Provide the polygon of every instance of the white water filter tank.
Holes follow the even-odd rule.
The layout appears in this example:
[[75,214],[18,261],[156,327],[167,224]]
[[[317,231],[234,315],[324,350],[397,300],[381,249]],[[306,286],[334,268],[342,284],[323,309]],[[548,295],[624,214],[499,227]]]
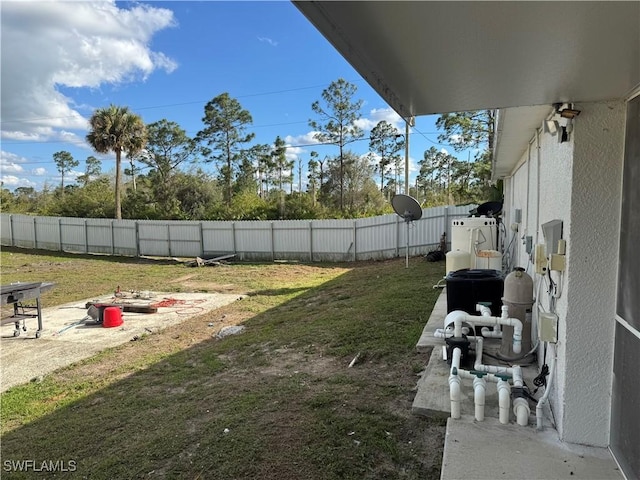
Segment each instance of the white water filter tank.
[[447,274],[453,271],[457,271],[463,269],[471,269],[471,257],[468,251],[457,250],[453,250],[446,253],[446,270]]

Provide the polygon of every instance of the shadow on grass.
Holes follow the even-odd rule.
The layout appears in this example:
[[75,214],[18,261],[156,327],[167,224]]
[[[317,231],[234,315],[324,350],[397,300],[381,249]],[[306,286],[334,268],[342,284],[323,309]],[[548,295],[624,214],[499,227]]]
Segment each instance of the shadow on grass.
[[[355,265],[353,269],[316,287],[266,290],[259,295],[297,294],[293,298],[246,321],[244,334],[219,340],[211,338],[147,364],[126,363],[136,349],[145,349],[148,339],[118,347],[98,356],[93,377],[73,376],[74,366],[68,368],[62,378],[54,374],[40,382],[13,388],[2,394],[3,420],[16,421],[36,405],[51,405],[51,412],[2,435],[3,471],[13,478],[33,478],[35,470],[55,470],[58,478],[87,478],[320,479],[439,478],[445,425],[440,421],[414,417],[409,413],[418,371],[429,356],[415,353],[415,344],[440,292],[430,287],[441,278],[443,266],[415,260],[407,270],[399,260]],[[349,361],[360,352],[360,362],[348,369]],[[111,372],[100,368],[101,361],[111,366]],[[111,355],[123,360],[108,362]]]

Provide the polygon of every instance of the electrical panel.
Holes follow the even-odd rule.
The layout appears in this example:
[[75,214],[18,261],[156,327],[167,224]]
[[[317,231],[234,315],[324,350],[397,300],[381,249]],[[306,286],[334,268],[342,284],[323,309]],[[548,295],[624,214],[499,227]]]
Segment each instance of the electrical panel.
[[552,220],[541,225],[543,233],[546,243],[546,249],[549,255],[556,253],[558,253],[558,241],[562,238],[562,234],[563,222],[560,220]]
[[557,254],[552,254],[550,258],[549,266],[550,270],[563,272],[564,271],[566,266],[565,259],[565,255]]
[[534,254],[535,270],[536,274],[545,274],[547,270],[547,259],[545,253],[545,244],[536,244]]
[[558,337],[558,317],[555,313],[545,312],[539,312],[538,317],[538,337],[541,342],[557,343]]
[[515,220],[514,218],[515,223],[521,223],[522,221],[522,210],[520,209],[515,209]]

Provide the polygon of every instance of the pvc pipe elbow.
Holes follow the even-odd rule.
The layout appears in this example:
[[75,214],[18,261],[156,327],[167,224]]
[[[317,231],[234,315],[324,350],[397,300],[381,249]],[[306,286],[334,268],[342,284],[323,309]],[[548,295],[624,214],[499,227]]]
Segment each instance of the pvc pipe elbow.
[[483,337],[490,338],[502,338],[502,331],[497,328],[492,329],[494,330],[489,329],[489,327],[482,327],[481,332]]
[[476,310],[481,313],[479,314],[482,316],[488,317],[493,315],[489,307],[486,306],[481,304],[477,304],[476,306]]
[[444,324],[445,330],[450,324],[454,323],[454,337],[462,337],[462,322],[466,319],[467,313],[459,310],[454,310],[446,315],[444,320]]
[[462,353],[460,348],[456,347],[457,348],[454,348],[452,356],[451,369],[452,374],[455,374],[453,369],[460,370],[461,354]]
[[486,381],[482,378],[476,377],[473,382],[474,390],[475,417],[476,421],[484,421],[485,403]]
[[499,405],[499,420],[501,424],[509,424],[510,402],[510,388],[508,382],[503,380],[499,380],[497,385],[498,389]]
[[444,329],[436,329],[434,332],[434,337],[439,338],[446,338],[446,333]]
[[516,417],[517,424],[521,426],[527,426],[529,421],[530,409],[527,401],[523,398],[515,398],[513,404],[513,410]]

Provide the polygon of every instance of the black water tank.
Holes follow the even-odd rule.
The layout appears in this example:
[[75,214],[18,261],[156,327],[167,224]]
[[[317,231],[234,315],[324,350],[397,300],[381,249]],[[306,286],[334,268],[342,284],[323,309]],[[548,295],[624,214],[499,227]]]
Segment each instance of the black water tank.
[[501,271],[489,269],[463,269],[458,271],[450,272],[446,277],[447,305],[447,313],[456,310],[461,310],[473,315],[479,315],[475,308],[476,304],[481,302],[489,304],[493,316],[501,316],[502,299],[504,286],[504,275]]

